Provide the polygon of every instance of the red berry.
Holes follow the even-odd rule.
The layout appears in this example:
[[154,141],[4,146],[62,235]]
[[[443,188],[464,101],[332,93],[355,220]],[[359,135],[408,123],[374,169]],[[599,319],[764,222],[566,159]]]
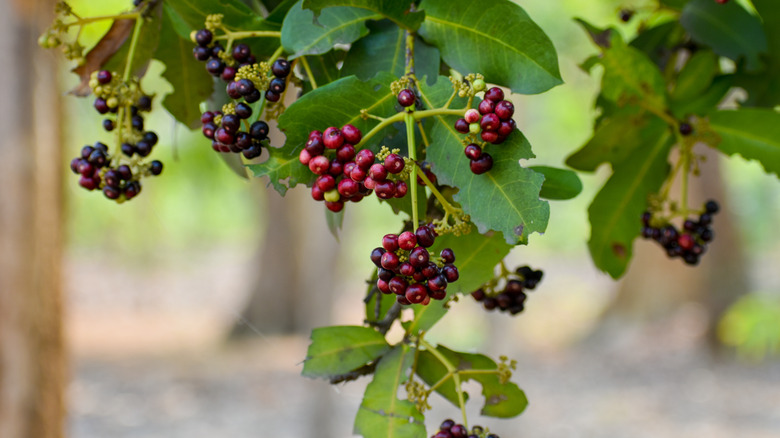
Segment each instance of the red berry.
[[381,292],[385,294],[389,294],[392,293],[389,283],[387,281],[380,279],[378,279],[376,285],[377,283],[377,287],[380,291]]
[[345,142],[352,144],[358,144],[362,138],[362,133],[358,128],[350,124],[342,126],[341,131],[344,138]]
[[334,159],[330,161],[329,169],[328,173],[333,176],[336,177],[343,174],[343,168],[344,170],[342,163],[336,159]]
[[449,283],[457,281],[459,277],[459,273],[457,268],[451,264],[447,264],[443,267],[442,271],[446,278]]
[[442,300],[446,298],[447,292],[446,294],[446,289],[442,289],[437,291],[429,290],[429,297],[436,300]]
[[387,181],[377,182],[374,190],[377,196],[381,199],[389,199],[395,196],[396,187],[394,182],[386,180]]
[[495,131],[482,131],[480,135],[483,141],[494,144],[498,142],[500,138],[499,134]]
[[416,237],[418,245],[425,248],[429,247],[433,245],[435,241],[435,236],[434,231],[429,228],[429,227],[424,225],[419,227],[415,232]]
[[466,122],[470,124],[475,123],[479,121],[481,117],[480,112],[474,109],[470,109],[466,111],[464,118]]
[[329,171],[330,163],[326,156],[321,155],[311,159],[309,162],[309,168],[314,174],[321,175],[325,175]]
[[405,297],[410,303],[414,304],[418,304],[423,302],[427,296],[427,288],[420,284],[413,284],[406,288]]
[[403,181],[400,181],[396,183],[396,188],[395,197],[398,198],[402,198],[406,195],[408,191],[408,187],[407,183]]
[[388,172],[384,165],[376,163],[370,167],[368,172],[368,176],[378,183],[386,180]]
[[326,148],[331,149],[337,149],[342,146],[344,142],[344,138],[341,132],[338,128],[334,127],[329,127],[324,131],[323,136],[323,142]]
[[497,103],[498,102],[504,99],[504,91],[497,87],[493,87],[486,91],[485,95],[485,99],[490,100]]
[[482,174],[488,171],[492,168],[493,164],[493,160],[491,156],[487,153],[483,153],[479,159],[470,162],[470,167],[471,171],[475,174]]
[[325,204],[328,209],[333,212],[339,212],[343,210],[344,204],[342,201],[331,202],[327,201],[326,200]]
[[351,161],[355,158],[356,153],[355,149],[353,145],[348,143],[345,143],[337,150],[336,155],[337,158],[340,162],[345,163]]
[[442,258],[445,263],[454,263],[455,259],[455,255],[453,250],[449,248],[444,248],[446,249],[442,249],[440,253],[440,257]]
[[363,149],[358,152],[356,156],[355,161],[359,167],[367,171],[374,162],[375,160],[375,155],[371,150],[367,149]]
[[492,113],[490,114],[486,114],[482,119],[480,125],[483,131],[497,131],[500,125],[501,121],[496,113]]
[[381,256],[381,265],[384,269],[393,270],[397,268],[400,263],[400,261],[398,257],[395,253],[391,252],[387,252]]
[[343,196],[349,198],[357,194],[359,189],[358,183],[350,179],[344,178],[338,184],[338,192]]
[[505,121],[511,119],[515,111],[512,102],[506,100],[502,100],[496,104],[495,109],[495,113],[500,119]]
[[465,134],[469,133],[469,123],[465,121],[467,120],[461,118],[456,121],[454,125],[455,129],[459,132]]
[[403,262],[399,267],[399,273],[404,276],[408,277],[413,275],[416,271],[414,267],[408,262]]
[[447,281],[444,275],[436,275],[429,279],[427,283],[427,286],[430,291],[440,291],[446,289],[447,285]]
[[688,234],[683,234],[678,237],[677,242],[681,249],[686,250],[686,251],[691,250],[694,246],[696,242],[692,235]]
[[422,268],[428,265],[429,259],[429,254],[426,248],[421,247],[417,247],[410,252],[409,258],[409,262],[416,268]]
[[467,157],[471,160],[475,160],[479,158],[482,154],[482,150],[481,147],[475,144],[470,144],[468,145],[467,145],[464,152],[465,152],[466,157]]
[[396,276],[391,279],[388,284],[391,291],[397,295],[401,295],[405,294],[408,286],[408,282],[404,279],[400,277]]
[[400,156],[391,152],[384,161],[384,165],[388,172],[395,174],[400,173],[404,169],[405,165],[404,159]]
[[501,122],[497,132],[498,132],[499,136],[507,136],[511,134],[515,130],[516,126],[516,122],[512,119]]
[[398,239],[398,243],[401,249],[409,251],[413,249],[417,244],[417,238],[414,233],[408,231],[404,231],[399,235]]
[[323,201],[324,199],[324,192],[315,184],[311,189],[311,194],[313,199],[317,201]]
[[383,237],[382,242],[382,246],[388,251],[395,251],[399,248],[398,235],[392,234],[388,234]]
[[110,71],[106,70],[100,70],[97,74],[97,79],[98,83],[104,85],[109,83],[112,79],[112,74]]
[[318,177],[315,181],[315,185],[319,187],[323,192],[329,191],[336,187],[336,181],[334,177],[330,174],[326,174]]
[[494,112],[495,104],[493,101],[486,99],[479,103],[478,110],[482,115],[488,114]]
[[367,176],[367,171],[356,165],[352,168],[352,170],[349,174],[349,176],[352,180],[357,182],[364,181]]
[[400,91],[397,97],[398,103],[403,107],[407,107],[412,106],[415,102],[415,96],[413,91],[409,89],[405,89]]

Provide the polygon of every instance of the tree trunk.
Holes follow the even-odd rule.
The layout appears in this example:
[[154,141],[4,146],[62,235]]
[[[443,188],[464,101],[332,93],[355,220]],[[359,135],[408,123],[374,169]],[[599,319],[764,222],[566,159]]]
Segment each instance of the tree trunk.
[[60,150],[59,101],[56,54],[48,53],[37,46],[37,37],[52,18],[54,2],[45,0],[0,1],[0,46],[4,55],[4,66],[0,71],[0,127],[4,139],[0,143],[0,274],[0,438],[56,438],[64,435],[66,363],[62,326],[61,266],[62,210],[61,181],[63,162]]

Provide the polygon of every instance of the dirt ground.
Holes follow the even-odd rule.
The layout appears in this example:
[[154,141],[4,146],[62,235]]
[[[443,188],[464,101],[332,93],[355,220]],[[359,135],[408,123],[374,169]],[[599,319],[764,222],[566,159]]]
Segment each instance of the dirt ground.
[[[236,319],[243,298],[239,292],[240,263],[224,263],[236,271],[221,269],[222,280],[213,279],[214,271],[191,269],[184,275],[173,268],[145,276],[134,276],[114,266],[104,267],[81,263],[78,258],[68,261],[69,333],[73,349],[69,429],[71,438],[211,438],[215,437],[336,438],[352,437],[352,423],[367,379],[336,387],[299,376],[308,341],[306,335],[278,337],[268,335],[234,345],[222,343],[223,334]],[[520,333],[516,336],[496,337],[479,348],[494,357],[504,353],[519,361],[513,380],[525,390],[531,404],[521,416],[508,421],[479,417],[480,388],[467,386],[474,396],[468,405],[470,423],[486,425],[503,438],[628,438],[780,438],[780,361],[749,365],[729,357],[714,357],[701,347],[696,312],[681,312],[675,319],[642,329],[593,338],[563,347],[542,347],[522,341],[546,329],[543,325],[515,326],[503,315],[492,329],[497,333]],[[433,409],[427,414],[429,435],[441,420],[458,415],[458,410],[440,399],[432,399]],[[97,270],[109,276],[102,283],[122,286],[85,290],[78,287]],[[465,333],[445,327],[455,344],[472,345]],[[554,297],[556,289],[569,290],[551,278],[547,295]],[[554,315],[553,326],[560,326],[566,317]],[[348,315],[342,319],[359,321],[358,316]],[[537,333],[522,336],[523,330]]]

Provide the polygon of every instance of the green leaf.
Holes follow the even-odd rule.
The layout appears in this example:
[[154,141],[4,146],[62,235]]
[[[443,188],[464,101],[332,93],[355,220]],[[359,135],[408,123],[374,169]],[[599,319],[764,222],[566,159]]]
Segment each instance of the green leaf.
[[281,26],[285,17],[289,11],[297,2],[297,0],[284,0],[273,9],[266,18],[266,22],[277,24],[281,29]]
[[604,67],[604,74],[602,80],[602,95],[607,99],[621,104],[627,101],[639,101],[650,107],[664,110],[666,106],[665,99],[665,81],[658,68],[644,53],[630,46],[617,45],[605,51],[601,62]]
[[[481,411],[481,415],[500,418],[512,418],[522,413],[528,405],[528,401],[524,393],[516,384],[511,382],[501,383],[497,374],[488,373],[470,374],[461,374],[461,381],[475,380],[481,384],[485,403]],[[440,345],[435,348],[458,370],[498,370],[496,362],[486,356],[479,354],[471,354],[454,351]],[[447,373],[442,371],[443,365],[437,365],[433,363],[439,361],[431,354],[422,352],[418,357],[417,373],[429,386],[435,383]],[[457,405],[457,397],[454,384],[450,380],[440,386],[438,392],[451,402]]]
[[673,101],[670,108],[674,116],[681,119],[693,114],[702,115],[708,113],[717,108],[720,103],[731,89],[735,82],[734,75],[721,75],[714,78],[710,86],[702,95],[690,100]]
[[425,436],[424,418],[411,401],[398,399],[398,390],[408,379],[408,374],[414,359],[414,354],[408,345],[401,343],[383,356],[376,369],[373,379],[366,388],[365,394],[355,419],[354,433],[361,435],[366,438],[404,438]]
[[775,0],[753,0],[752,2],[762,19],[764,31],[766,32],[768,45],[768,55],[764,59],[768,66],[763,72],[753,74],[737,71],[737,86],[744,88],[749,94],[748,99],[741,104],[745,106],[756,106],[772,108],[780,104],[780,8]]
[[629,107],[617,112],[602,121],[597,127],[592,138],[579,150],[567,158],[566,165],[579,170],[592,172],[596,170],[599,165],[606,162],[614,166],[618,165],[638,148],[648,147],[647,138],[653,138],[666,127],[665,122],[656,117],[649,117],[644,113],[635,111],[635,107]]
[[645,30],[640,33],[631,41],[629,45],[643,52],[657,65],[665,65],[668,60],[668,54],[673,50],[673,46],[679,43],[685,36],[685,32],[676,19],[653,27]]
[[416,335],[421,332],[430,330],[448,311],[448,307],[444,307],[445,300],[439,301],[433,300],[427,305],[413,305],[414,319],[411,321],[403,325],[408,335]]
[[183,38],[188,39],[191,31],[204,28],[207,15],[219,13],[223,15],[223,25],[232,31],[245,30],[279,30],[279,26],[273,23],[266,22],[246,5],[239,0],[165,0],[163,4],[167,12],[171,16],[174,23],[176,32]]
[[304,8],[313,10],[315,15],[319,16],[323,8],[335,6],[347,6],[365,9],[382,16],[391,20],[398,26],[410,31],[416,31],[425,16],[424,12],[411,12],[412,1],[408,0],[304,0],[303,5]]
[[[141,21],[140,33],[136,46],[131,65],[133,69],[133,73],[141,77],[148,67],[148,65],[159,46],[162,27],[162,8],[156,6],[150,13],[148,18]],[[132,37],[131,35],[125,41],[120,50],[116,52],[102,68],[111,71],[123,72],[127,63]]]
[[671,99],[679,101],[690,100],[700,96],[708,89],[719,69],[719,61],[718,56],[711,51],[707,50],[700,50],[693,54],[679,74],[674,88],[671,94]]
[[[433,354],[426,350],[421,350],[417,359],[416,374],[429,386],[434,385],[447,375],[447,369]],[[454,381],[450,378],[439,386],[435,391],[455,406],[459,406],[458,398]],[[469,394],[464,392],[464,401],[469,400]],[[441,345],[438,349],[442,349]]]
[[[286,142],[282,148],[270,148],[270,157],[266,162],[248,166],[256,176],[269,176],[269,181],[280,194],[284,195],[287,189],[302,183],[307,184],[314,180],[314,176],[309,169],[298,161],[298,156],[308,138],[309,133],[314,130],[323,130],[330,126],[340,127],[348,123],[356,126],[365,134],[379,122],[375,120],[363,120],[360,116],[360,110],[365,109],[373,114],[385,116],[395,113],[396,98],[388,86],[395,78],[388,74],[383,74],[370,81],[362,82],[353,76],[343,78],[308,93],[289,106],[279,119],[279,127],[286,135]],[[369,145],[376,146],[376,142],[369,142]],[[394,129],[389,126],[388,131]]]
[[715,53],[738,61],[744,58],[748,70],[756,71],[761,67],[760,54],[767,52],[767,39],[759,18],[751,14],[735,1],[721,4],[708,0],[693,0],[685,6],[680,17],[680,23],[690,34],[694,41],[711,47]]
[[614,167],[614,172],[588,208],[591,227],[591,237],[588,244],[594,262],[598,268],[616,278],[623,274],[632,255],[632,243],[641,230],[640,215],[646,210],[647,196],[659,190],[669,171],[667,157],[674,139],[666,127],[652,135],[648,133],[644,140],[644,144],[636,148],[631,155]]
[[320,377],[327,378],[343,374],[352,371],[373,361],[391,349],[383,335],[373,329],[360,326],[331,326],[314,329],[311,336],[312,342],[309,346],[304,364],[302,375],[308,377]]
[[[432,118],[433,127],[429,133],[430,138],[436,139],[427,150],[427,159],[432,165],[432,170],[442,184],[460,188],[460,192],[453,197],[471,217],[471,221],[476,224],[480,233],[485,233],[491,230],[501,231],[508,244],[524,243],[532,232],[544,232],[549,218],[549,204],[538,197],[544,179],[542,175],[520,165],[519,160],[534,158],[530,144],[520,131],[513,132],[502,145],[489,146],[486,150],[493,157],[494,167],[485,174],[475,175],[470,171],[469,162],[463,155],[462,135],[455,130],[453,125],[457,116],[437,116]],[[450,81],[442,76],[432,88],[421,83],[421,95],[427,107],[434,108],[444,103],[449,95]]]
[[720,151],[728,155],[738,154],[749,160],[758,160],[767,172],[780,176],[780,113],[773,110],[763,109],[742,109],[733,111],[717,111],[710,114],[709,119],[710,128],[720,136],[720,142],[716,145]]
[[565,200],[575,198],[582,190],[582,183],[576,173],[569,170],[545,166],[531,166],[530,169],[545,176],[542,188],[539,197],[550,200]]
[[[338,50],[333,50],[321,55],[314,55],[305,57],[309,65],[318,87],[321,87],[339,79],[340,75],[338,64],[343,58],[345,52]],[[307,92],[311,90],[310,83],[306,82]],[[303,77],[308,80],[308,75]]]
[[326,208],[325,211],[326,220],[329,230],[334,237],[338,240],[339,237],[339,233],[343,226],[344,216],[343,210],[339,212],[333,212]]
[[495,232],[480,234],[472,227],[470,232],[461,236],[455,236],[451,234],[447,234],[437,237],[435,244],[431,249],[431,253],[438,254],[443,248],[451,248],[455,254],[456,258],[455,264],[458,268],[460,276],[456,282],[449,284],[447,289],[449,294],[458,293],[469,294],[495,277],[494,269],[509,253],[513,246],[506,243],[501,233]]
[[429,43],[439,48],[443,60],[453,68],[463,73],[478,72],[484,74],[487,81],[508,86],[516,93],[529,94],[540,93],[562,83],[555,48],[548,37],[520,6],[507,0],[492,0],[488,8],[484,3],[470,0],[423,0],[420,7],[427,13],[418,33]]
[[364,23],[368,20],[378,19],[381,17],[364,9],[345,7],[334,7],[324,9],[315,23],[313,11],[301,9],[301,2],[297,2],[289,11],[283,22],[281,39],[282,45],[288,53],[292,54],[287,58],[292,59],[305,55],[314,55],[328,52],[337,44],[349,44],[366,35],[369,31]]
[[[342,75],[346,76],[354,74],[363,80],[370,79],[380,72],[387,71],[398,77],[402,76],[405,72],[405,31],[389,21],[381,21],[368,24],[370,34],[354,43],[348,53],[341,70]],[[436,80],[439,70],[440,58],[438,49],[423,42],[420,38],[416,38],[414,47],[415,73],[418,78],[427,77],[429,82]]]
[[588,34],[592,41],[598,46],[604,48],[609,48],[614,44],[623,45],[622,35],[613,28],[599,28],[595,26],[583,19],[575,18],[576,22],[581,25]]
[[192,50],[192,43],[182,38],[174,31],[171,19],[166,12],[164,19],[160,43],[153,57],[165,63],[165,70],[162,75],[173,87],[173,92],[165,97],[163,105],[179,122],[191,129],[197,129],[200,125],[200,118],[201,114],[199,104],[210,96],[214,87],[213,79],[205,70],[201,62],[196,61],[191,54]]

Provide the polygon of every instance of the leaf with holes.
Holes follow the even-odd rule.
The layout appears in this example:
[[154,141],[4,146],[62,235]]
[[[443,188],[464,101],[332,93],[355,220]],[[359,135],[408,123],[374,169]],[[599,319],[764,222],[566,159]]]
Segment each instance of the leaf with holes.
[[424,418],[411,401],[398,399],[398,390],[408,379],[408,374],[414,359],[414,353],[407,344],[401,343],[393,348],[390,352],[384,355],[378,364],[372,380],[366,388],[363,399],[355,419],[354,433],[370,438],[402,438],[424,436],[425,432]]
[[488,7],[484,3],[470,0],[423,0],[419,7],[427,13],[419,31],[424,40],[440,49],[443,60],[455,69],[463,73],[478,72],[484,74],[487,81],[508,86],[516,93],[529,94],[540,93],[562,83],[555,48],[548,37],[520,6],[508,0],[493,0]]
[[709,126],[720,138],[717,147],[720,151],[728,155],[738,154],[749,160],[756,160],[763,166],[766,172],[780,176],[780,113],[767,109],[746,109],[731,111],[716,111],[709,115]]
[[313,329],[311,337],[312,342],[308,349],[302,373],[305,377],[317,377],[328,378],[352,371],[373,361],[391,349],[382,334],[370,328],[359,326],[331,326]]
[[620,277],[624,272],[631,258],[633,241],[641,231],[641,216],[647,207],[647,196],[658,191],[670,170],[667,158],[674,139],[668,129],[662,126],[653,135],[647,134],[642,143],[629,156],[614,167],[614,172],[596,196],[588,209],[591,226],[591,235],[588,245],[595,265],[615,278]]
[[[280,194],[284,195],[287,189],[300,184],[308,184],[315,179],[309,169],[298,161],[298,156],[308,139],[309,133],[314,130],[324,131],[327,127],[333,126],[340,127],[346,124],[352,124],[359,128],[364,135],[379,122],[373,119],[365,120],[360,117],[361,109],[365,109],[374,115],[387,116],[395,113],[395,97],[388,86],[395,78],[388,74],[383,74],[370,81],[363,82],[352,76],[338,80],[308,93],[289,106],[279,119],[279,128],[287,135],[283,148],[272,148],[269,159],[264,162],[248,166],[256,176],[268,176],[270,182]],[[376,136],[373,141],[366,143],[375,149],[382,136]],[[386,132],[390,132],[396,128],[388,127]]]
[[332,49],[338,44],[349,44],[366,35],[368,31],[365,21],[380,19],[380,16],[364,9],[347,7],[334,7],[324,9],[315,22],[313,11],[302,9],[300,1],[291,8],[283,22],[281,39],[282,45],[289,54],[289,60],[304,55],[313,55],[326,53]]
[[[549,219],[549,204],[538,197],[544,180],[542,175],[520,165],[519,160],[534,158],[530,144],[519,130],[511,134],[503,144],[485,148],[494,160],[493,168],[480,176],[470,172],[469,161],[463,154],[462,135],[453,128],[457,116],[435,116],[429,138],[436,139],[427,149],[427,159],[432,165],[432,169],[442,184],[458,187],[460,191],[454,197],[482,233],[494,230],[502,232],[505,240],[510,244],[525,243],[532,232],[544,233]],[[434,108],[442,105],[451,93],[451,84],[447,78],[441,76],[434,86],[421,85],[421,95],[427,107]]]
[[393,21],[397,26],[410,31],[416,31],[422,21],[424,16],[424,12],[411,12],[412,2],[408,0],[304,0],[303,7],[314,11],[315,15],[319,16],[323,8],[338,6],[347,6],[364,9],[380,15]]

